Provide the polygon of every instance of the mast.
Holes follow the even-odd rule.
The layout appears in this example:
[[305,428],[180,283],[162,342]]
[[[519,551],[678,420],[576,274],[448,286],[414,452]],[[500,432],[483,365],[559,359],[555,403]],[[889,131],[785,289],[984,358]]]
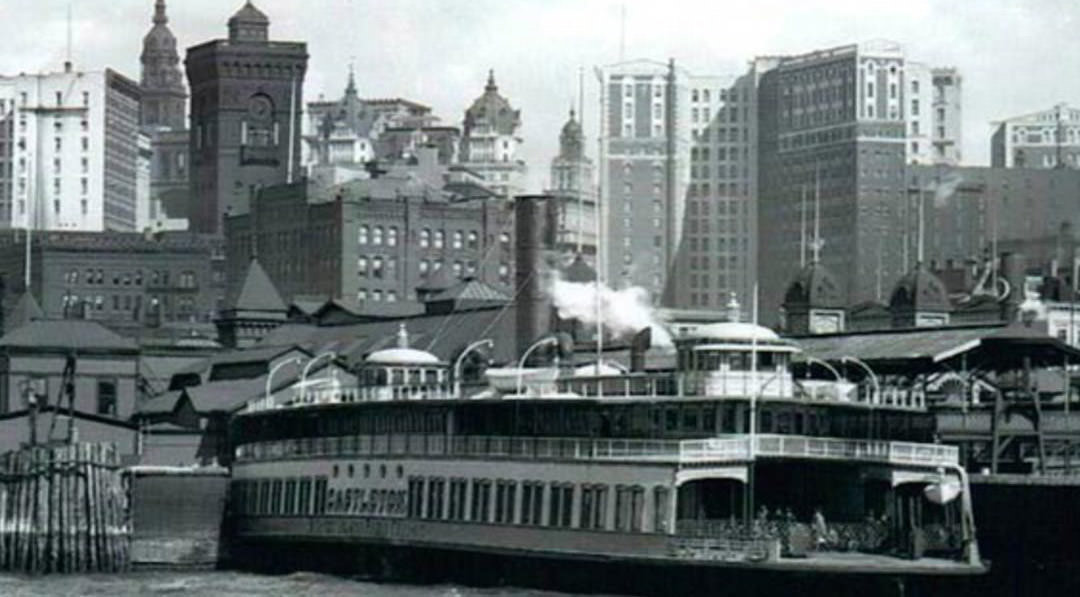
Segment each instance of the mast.
[[[603,315],[601,293],[606,275],[606,250],[603,224],[604,218],[603,208],[604,177],[606,169],[605,134],[606,127],[605,110],[606,89],[604,72],[597,67],[594,72],[597,77],[599,86],[598,137],[598,164],[600,168],[597,179],[596,212],[595,224],[596,244],[595,291],[594,295],[596,322],[596,360],[595,373],[599,376],[603,349]],[[603,384],[598,384],[598,394],[603,397]]]
[[804,183],[801,188],[801,208],[800,231],[800,268],[805,268],[806,264],[806,187]]
[[290,107],[289,115],[290,123],[288,155],[287,174],[287,178],[286,182],[290,185],[293,181],[294,171],[294,153],[296,121],[296,75],[294,74],[291,80]]
[[585,191],[587,187],[587,182],[584,178],[585,169],[584,164],[585,160],[584,145],[584,68],[579,65],[578,90],[578,124],[581,130],[582,154],[578,160],[577,167],[578,218],[577,233],[577,253],[582,255],[585,217]]

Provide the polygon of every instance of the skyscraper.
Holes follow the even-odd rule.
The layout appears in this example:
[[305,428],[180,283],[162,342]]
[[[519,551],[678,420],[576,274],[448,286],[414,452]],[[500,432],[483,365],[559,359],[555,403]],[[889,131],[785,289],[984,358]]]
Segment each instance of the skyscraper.
[[[899,45],[887,41],[845,46],[781,58],[760,78],[758,119],[759,133],[758,274],[761,286],[761,316],[766,323],[776,323],[784,290],[813,251],[835,276],[846,304],[885,299],[885,294],[905,271],[905,254],[914,262],[914,209],[921,191],[908,188],[905,171],[908,160],[929,159],[932,163],[958,158],[958,152],[948,139],[958,135],[958,128],[949,128],[949,116],[959,114],[959,76],[952,72],[952,84],[936,75],[947,72],[910,64]],[[937,129],[940,121],[945,131],[931,131],[932,152],[928,157],[919,144],[926,126]],[[935,109],[927,120],[925,92],[928,86],[934,91],[930,103]],[[919,137],[910,134],[918,122]]]
[[0,77],[0,226],[52,230],[100,231],[135,229],[140,89],[135,82],[111,69],[100,71],[76,71],[68,63],[63,71]]
[[752,76],[736,77],[696,76],[674,65],[640,59],[597,69],[601,90],[600,208],[603,226],[601,260],[608,282],[614,286],[637,285],[651,291],[654,301],[677,309],[725,305],[732,291],[747,299],[753,284],[753,232],[756,177],[756,95]]
[[585,140],[581,124],[572,108],[568,119],[561,129],[559,138],[560,146],[559,154],[552,160],[550,189],[546,192],[559,202],[556,244],[559,250],[567,255],[579,254],[596,255],[596,195],[593,180],[593,163],[585,154]]
[[483,92],[465,112],[461,153],[461,158],[464,166],[480,174],[488,187],[500,195],[509,198],[524,192],[524,182],[526,166],[519,153],[523,141],[520,135],[521,125],[521,115],[498,90],[493,72],[489,72],[488,80]]
[[249,1],[228,20],[229,39],[211,41],[189,48],[185,62],[191,94],[190,174],[191,208],[189,215],[193,229],[201,232],[218,233],[224,213],[242,214],[248,212],[250,200],[260,186],[285,183],[299,175],[301,147],[299,113],[303,107],[302,88],[308,57],[305,43],[269,41],[269,18]]

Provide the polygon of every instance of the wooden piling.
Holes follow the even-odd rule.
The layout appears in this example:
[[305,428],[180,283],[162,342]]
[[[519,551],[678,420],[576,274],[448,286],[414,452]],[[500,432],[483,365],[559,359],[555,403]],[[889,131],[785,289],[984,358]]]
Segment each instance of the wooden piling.
[[116,449],[110,444],[63,444],[28,448],[0,455],[0,570],[34,574],[57,572],[106,572],[125,570],[128,564],[130,533],[126,492]]

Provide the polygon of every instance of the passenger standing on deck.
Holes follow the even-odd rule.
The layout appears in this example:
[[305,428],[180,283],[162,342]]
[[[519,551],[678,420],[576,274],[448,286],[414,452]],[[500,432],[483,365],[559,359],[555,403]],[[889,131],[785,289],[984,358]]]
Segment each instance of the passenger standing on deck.
[[828,531],[825,519],[822,512],[821,507],[816,507],[812,519],[812,525],[815,537],[816,548],[820,549],[822,548],[827,544]]

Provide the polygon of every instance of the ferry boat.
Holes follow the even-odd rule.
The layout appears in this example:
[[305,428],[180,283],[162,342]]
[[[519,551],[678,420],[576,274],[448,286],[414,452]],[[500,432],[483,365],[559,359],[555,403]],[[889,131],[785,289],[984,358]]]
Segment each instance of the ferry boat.
[[979,557],[968,480],[954,447],[933,443],[933,419],[918,388],[860,388],[848,383],[796,379],[791,368],[800,351],[765,327],[739,322],[705,325],[675,340],[675,354],[667,368],[618,372],[597,365],[578,369],[556,362],[550,367],[492,370],[488,390],[467,396],[455,390],[449,364],[410,345],[403,325],[396,347],[373,352],[363,360],[356,387],[301,388],[289,401],[255,401],[232,419],[230,431],[234,454],[229,508],[235,558],[240,566],[277,570],[318,569],[379,577],[478,584],[510,583],[574,591],[665,594],[726,590],[738,594],[856,594],[871,590],[956,584],[987,570]]

